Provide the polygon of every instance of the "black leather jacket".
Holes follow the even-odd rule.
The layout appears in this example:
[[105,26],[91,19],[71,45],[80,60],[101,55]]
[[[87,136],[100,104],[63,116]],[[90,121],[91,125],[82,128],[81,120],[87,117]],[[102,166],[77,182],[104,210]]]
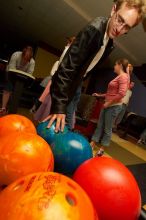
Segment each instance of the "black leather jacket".
[[[54,75],[52,79],[51,93],[52,97],[52,102],[51,113],[55,114],[56,113],[66,113],[66,108],[68,104],[72,99],[77,88],[80,84],[84,77],[85,71],[101,47],[102,45],[108,19],[103,17],[98,17],[83,29],[77,36],[74,42],[68,50],[63,59],[58,69]],[[113,41],[109,40],[103,55],[100,60],[100,64],[106,56],[107,57],[113,48]]]

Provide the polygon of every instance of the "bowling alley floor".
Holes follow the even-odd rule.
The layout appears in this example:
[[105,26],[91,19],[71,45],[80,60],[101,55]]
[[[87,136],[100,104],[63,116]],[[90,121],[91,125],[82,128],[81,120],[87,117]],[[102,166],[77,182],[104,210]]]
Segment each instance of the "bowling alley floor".
[[[127,140],[121,138],[115,133],[113,133],[111,142],[110,146],[106,149],[106,151],[105,155],[116,159],[120,161],[125,165],[126,165],[131,172],[132,172],[136,179],[140,189],[142,197],[142,205],[146,210],[146,174],[145,176],[146,170],[146,147],[138,145],[136,140],[135,140],[131,137],[128,136]],[[33,115],[28,111],[30,110],[26,109],[20,108],[18,112],[18,113],[23,115],[29,118],[33,121]],[[96,151],[98,149],[98,145],[97,147]]]

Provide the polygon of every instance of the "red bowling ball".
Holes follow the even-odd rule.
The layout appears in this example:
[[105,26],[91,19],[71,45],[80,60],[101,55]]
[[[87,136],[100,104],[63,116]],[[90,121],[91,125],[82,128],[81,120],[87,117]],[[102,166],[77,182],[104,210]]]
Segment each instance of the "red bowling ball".
[[91,199],[93,203],[98,214],[100,220],[137,220],[140,214],[141,206],[141,197],[140,193],[139,188],[135,179],[128,169],[124,165],[118,161],[111,158],[105,157],[98,158],[94,158],[90,159],[82,164],[76,171],[74,175],[74,179],[87,193]]

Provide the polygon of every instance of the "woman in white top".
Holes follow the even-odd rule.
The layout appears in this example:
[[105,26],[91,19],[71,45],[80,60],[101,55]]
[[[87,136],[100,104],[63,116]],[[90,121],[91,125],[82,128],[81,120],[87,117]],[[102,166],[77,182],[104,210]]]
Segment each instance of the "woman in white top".
[[[34,69],[35,65],[35,62],[33,58],[32,59],[33,54],[33,50],[32,47],[28,46],[27,46],[23,49],[22,53],[21,51],[16,51],[18,52],[13,53],[10,59],[9,63],[7,67],[7,71],[11,70],[9,69],[20,70],[27,73],[32,74],[33,74]],[[1,116],[6,114],[7,112],[7,105],[10,98],[11,92],[12,94],[13,87],[12,83],[9,81],[7,81],[6,85],[3,92],[2,101],[2,108],[0,110],[0,114]]]

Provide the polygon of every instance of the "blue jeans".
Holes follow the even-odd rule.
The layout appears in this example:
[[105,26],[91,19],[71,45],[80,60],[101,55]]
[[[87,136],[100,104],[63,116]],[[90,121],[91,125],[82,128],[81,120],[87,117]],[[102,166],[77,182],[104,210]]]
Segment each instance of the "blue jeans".
[[118,115],[117,116],[115,120],[115,127],[117,127],[118,123],[119,125],[122,120],[125,114],[127,107],[127,105],[126,104],[122,104],[122,108]]
[[66,120],[67,124],[69,128],[69,129],[73,129],[74,127],[74,115],[77,108],[78,103],[80,99],[81,93],[82,85],[81,83],[79,87],[78,87],[72,100],[68,105],[67,107]]
[[118,105],[116,106],[112,106],[101,110],[98,122],[97,127],[95,131],[93,137],[92,135],[92,140],[98,143],[100,142],[102,146],[109,146],[111,138],[112,132],[112,127],[115,120],[115,119],[121,110],[122,109],[122,105]]

